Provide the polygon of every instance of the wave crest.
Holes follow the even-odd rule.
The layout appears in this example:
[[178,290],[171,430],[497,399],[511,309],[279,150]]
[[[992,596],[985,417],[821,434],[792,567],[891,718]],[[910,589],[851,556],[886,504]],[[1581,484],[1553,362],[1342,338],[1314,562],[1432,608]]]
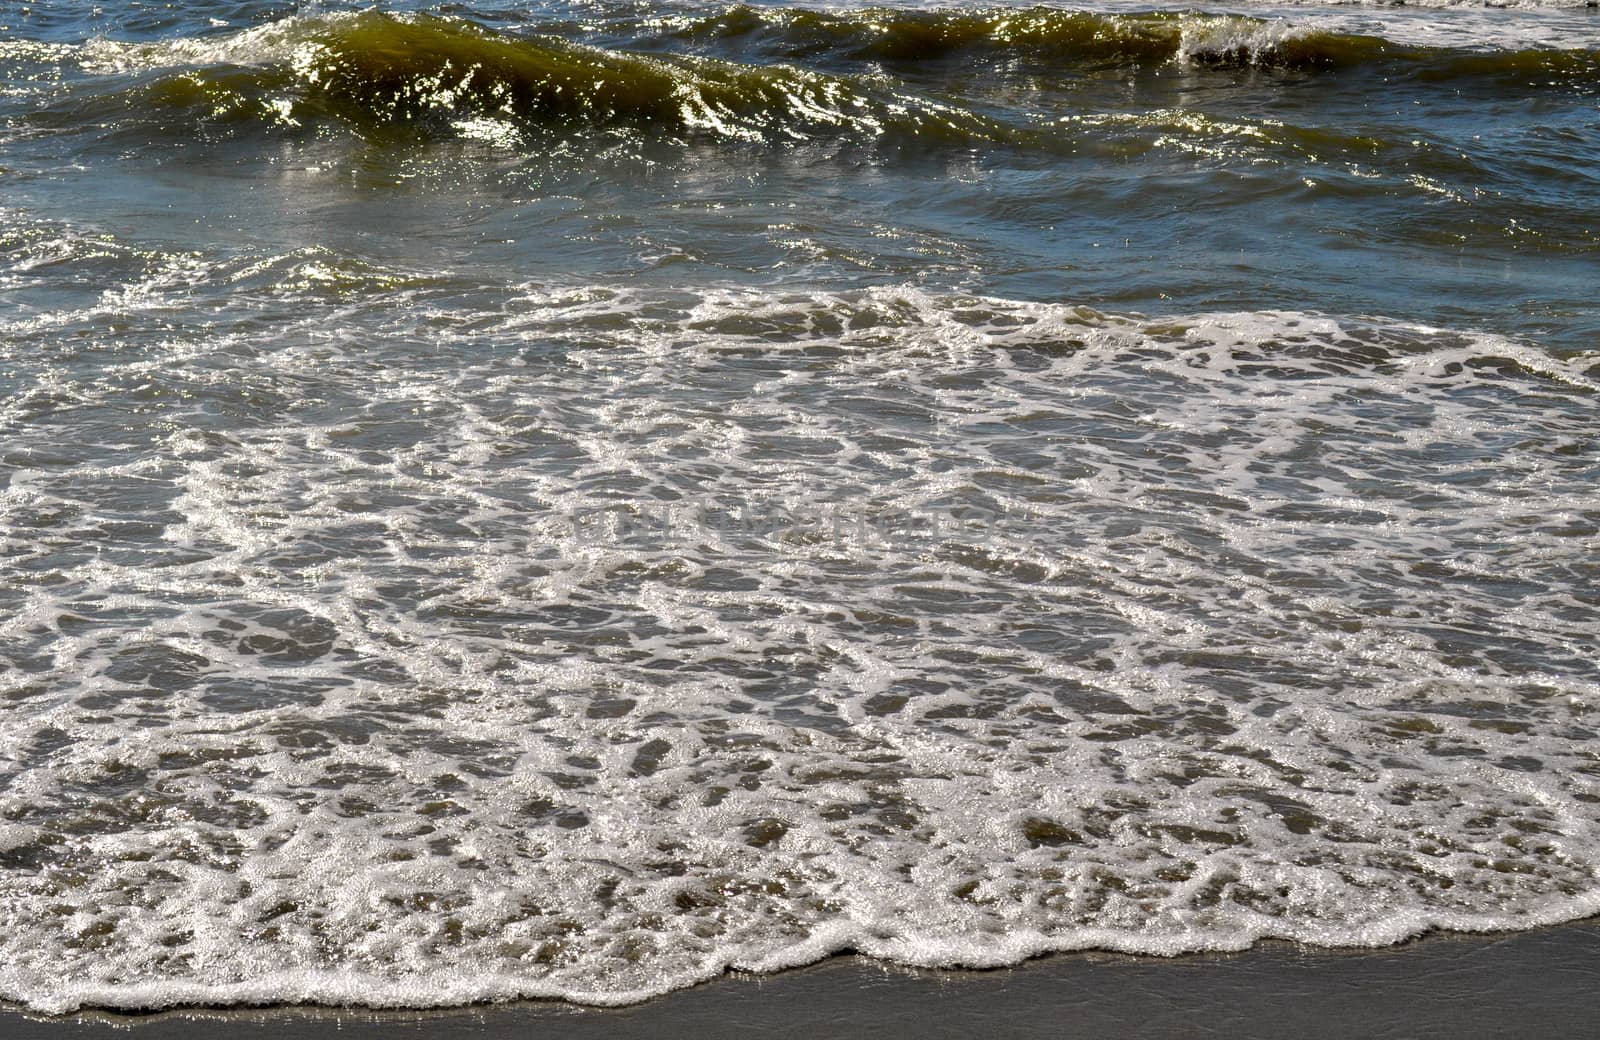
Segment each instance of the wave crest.
[[[293,126],[334,118],[365,128],[412,126],[481,129],[484,120],[509,120],[522,129],[631,127],[733,139],[806,138],[820,133],[903,134],[941,139],[994,140],[1009,133],[1001,125],[958,107],[899,93],[881,82],[781,65],[748,65],[701,56],[636,54],[590,46],[553,37],[517,37],[452,19],[367,12],[354,16],[289,20],[209,44],[191,40],[140,46],[99,45],[89,56],[88,66],[107,71],[152,71],[134,90],[158,109],[193,112],[212,122],[255,121],[267,126]],[[127,94],[95,100],[114,110],[128,107]]]
[[1260,69],[1308,73],[1363,70],[1390,79],[1594,84],[1600,61],[1593,51],[1531,50],[1485,52],[1401,45],[1378,37],[1325,32],[1282,20],[1190,13],[1115,15],[1037,8],[1015,11],[867,11],[848,13],[738,6],[705,17],[638,21],[607,32],[638,51],[549,34],[529,35],[498,31],[455,18],[380,13],[291,17],[231,35],[137,44],[98,41],[80,49],[82,70],[119,77],[114,87],[93,79],[33,119],[67,131],[89,126],[145,127],[152,121],[189,133],[196,126],[277,130],[343,123],[365,132],[422,130],[506,142],[533,131],[633,131],[751,141],[779,141],[843,135],[916,141],[1046,143],[1051,139],[1028,104],[1009,99],[972,100],[972,78],[1017,67],[1066,78],[1108,68]]

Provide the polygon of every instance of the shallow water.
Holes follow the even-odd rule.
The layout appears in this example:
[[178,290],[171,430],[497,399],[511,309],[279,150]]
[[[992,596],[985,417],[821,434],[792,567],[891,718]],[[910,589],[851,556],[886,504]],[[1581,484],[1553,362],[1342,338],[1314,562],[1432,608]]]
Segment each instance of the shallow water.
[[905,963],[987,965],[1084,945],[1151,953],[1240,948],[1269,935],[1336,947],[1387,944],[1429,928],[1516,928],[1600,911],[1594,731],[1600,599],[1594,200],[1600,196],[1600,19],[1585,9],[1314,7],[865,10],[658,4],[305,6],[0,4],[0,997],[41,1010],[297,1000],[424,1005],[523,995],[625,1003],[739,966],[771,970],[848,948]]

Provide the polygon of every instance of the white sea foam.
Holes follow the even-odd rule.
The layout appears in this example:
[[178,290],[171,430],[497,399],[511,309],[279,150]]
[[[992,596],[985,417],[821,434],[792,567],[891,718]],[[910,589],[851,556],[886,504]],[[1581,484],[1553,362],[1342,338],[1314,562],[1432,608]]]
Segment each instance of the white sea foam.
[[[1558,357],[1502,337],[1277,311],[1149,319],[900,287],[844,294],[484,287],[461,309],[412,276],[293,253],[211,271],[241,322],[194,334],[135,335],[196,282],[188,263],[149,263],[83,313],[15,316],[0,332],[17,391],[0,412],[5,482],[0,488],[0,696],[0,995],[38,1010],[300,1000],[413,1006],[521,996],[627,1003],[737,967],[773,971],[848,948],[912,965],[994,965],[1081,946],[1163,954],[1242,947],[1269,935],[1336,947],[1388,944],[1426,930],[1522,927],[1600,911],[1591,716],[1600,694],[1595,668],[1594,357]],[[134,330],[92,352],[60,330],[114,318]],[[246,316],[265,300],[305,314],[264,329]]]
[[132,72],[175,67],[227,64],[250,66],[292,61],[308,46],[308,30],[324,25],[333,26],[353,18],[351,14],[330,13],[318,16],[295,15],[269,21],[249,28],[196,36],[180,36],[162,40],[133,42],[101,37],[87,41],[81,49],[80,63],[89,71],[99,73]]
[[[1220,0],[1214,3],[1152,2],[1145,0],[1090,0],[1061,6],[1071,9],[1121,14],[1138,14],[1153,11],[1242,15],[1308,31],[1336,32],[1375,36],[1408,45],[1515,50],[1532,48],[1591,49],[1600,45],[1600,14],[1585,0],[1412,0],[1400,4],[1387,0]],[[846,9],[865,7],[927,8],[914,0],[862,0],[837,6]],[[1033,7],[1033,0],[1016,0],[1012,5],[971,0],[949,6],[980,9],[1004,6]]]
[[1596,11],[1581,4],[1550,4],[1515,0],[1503,5],[1437,0],[1414,0],[1403,5],[1380,3],[1324,3],[1312,0],[1305,3],[1275,2],[1224,4],[1214,8],[1285,23],[1306,30],[1378,37],[1401,45],[1490,50],[1522,50],[1539,48],[1557,50],[1592,49],[1600,45],[1600,20]]

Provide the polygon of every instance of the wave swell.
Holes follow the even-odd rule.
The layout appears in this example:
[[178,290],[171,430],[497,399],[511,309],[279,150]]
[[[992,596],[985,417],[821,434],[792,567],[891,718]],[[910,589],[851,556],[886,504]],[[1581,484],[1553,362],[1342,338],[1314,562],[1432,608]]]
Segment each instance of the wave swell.
[[101,45],[91,58],[91,68],[140,76],[137,83],[109,94],[95,92],[54,109],[49,117],[62,126],[132,108],[185,113],[213,125],[248,123],[283,128],[337,119],[369,130],[398,127],[469,128],[499,119],[520,130],[638,128],[733,139],[806,138],[819,133],[851,131],[874,135],[895,133],[967,140],[1004,138],[1005,127],[959,107],[897,93],[886,84],[788,66],[751,65],[694,55],[651,55],[604,49],[547,36],[522,38],[451,19],[368,14],[290,21],[204,47],[195,41],[125,47]]
[[81,67],[93,76],[33,117],[36,125],[69,130],[146,121],[192,126],[284,130],[337,122],[368,132],[417,129],[483,135],[486,124],[510,134],[539,130],[633,130],[737,140],[792,140],[839,134],[955,142],[1043,140],[1040,118],[1027,101],[972,100],[971,76],[1021,65],[1067,78],[1110,68],[1285,72],[1299,74],[1360,70],[1419,82],[1481,80],[1499,83],[1594,85],[1600,60],[1593,51],[1542,49],[1486,52],[1400,45],[1378,37],[1316,31],[1291,23],[1238,16],[1156,13],[1123,16],[1039,8],[1018,11],[837,13],[734,6],[707,17],[646,20],[600,45],[555,35],[519,35],[452,18],[379,14],[286,18],[242,33],[148,44],[95,43],[83,48]]
[[1598,66],[1593,50],[1538,47],[1489,50],[1399,43],[1384,37],[1316,29],[1312,24],[1231,14],[1171,11],[1118,14],[1050,8],[912,11],[881,9],[846,12],[736,5],[711,15],[660,20],[662,38],[750,55],[801,61],[831,60],[882,63],[902,70],[931,62],[986,66],[1024,61],[1068,72],[1108,66],[1183,64],[1309,70],[1390,66],[1389,72],[1431,78],[1459,78],[1535,76],[1593,77]]

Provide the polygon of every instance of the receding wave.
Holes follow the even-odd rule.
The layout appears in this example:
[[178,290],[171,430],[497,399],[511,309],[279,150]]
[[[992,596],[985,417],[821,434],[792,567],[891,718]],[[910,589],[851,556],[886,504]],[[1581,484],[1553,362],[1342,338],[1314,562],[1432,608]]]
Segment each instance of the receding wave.
[[[266,256],[248,269],[125,270],[120,319],[151,322],[201,281],[255,287],[211,328],[144,352],[125,336],[79,367],[37,364],[1,412],[23,467],[6,488],[4,549],[35,579],[6,589],[7,705],[0,745],[0,996],[39,1011],[278,1001],[422,1005],[530,995],[622,1004],[738,968],[770,971],[850,948],[904,964],[989,966],[1081,946],[1150,953],[1242,948],[1271,935],[1332,946],[1379,946],[1430,928],[1515,928],[1599,911],[1600,827],[1583,706],[1600,696],[1587,649],[1595,630],[1592,457],[1596,357],[1564,359],[1494,336],[1301,313],[1207,313],[1147,320],[1074,307],[892,287],[844,293],[570,287],[495,290],[491,306],[442,307],[419,338],[414,280],[325,253]],[[302,285],[310,264],[356,274],[372,288],[335,337]],[[309,313],[264,332],[252,302],[275,283]],[[126,420],[131,392],[155,412],[113,447],[91,433]],[[27,345],[64,341],[58,328],[5,330]]]

